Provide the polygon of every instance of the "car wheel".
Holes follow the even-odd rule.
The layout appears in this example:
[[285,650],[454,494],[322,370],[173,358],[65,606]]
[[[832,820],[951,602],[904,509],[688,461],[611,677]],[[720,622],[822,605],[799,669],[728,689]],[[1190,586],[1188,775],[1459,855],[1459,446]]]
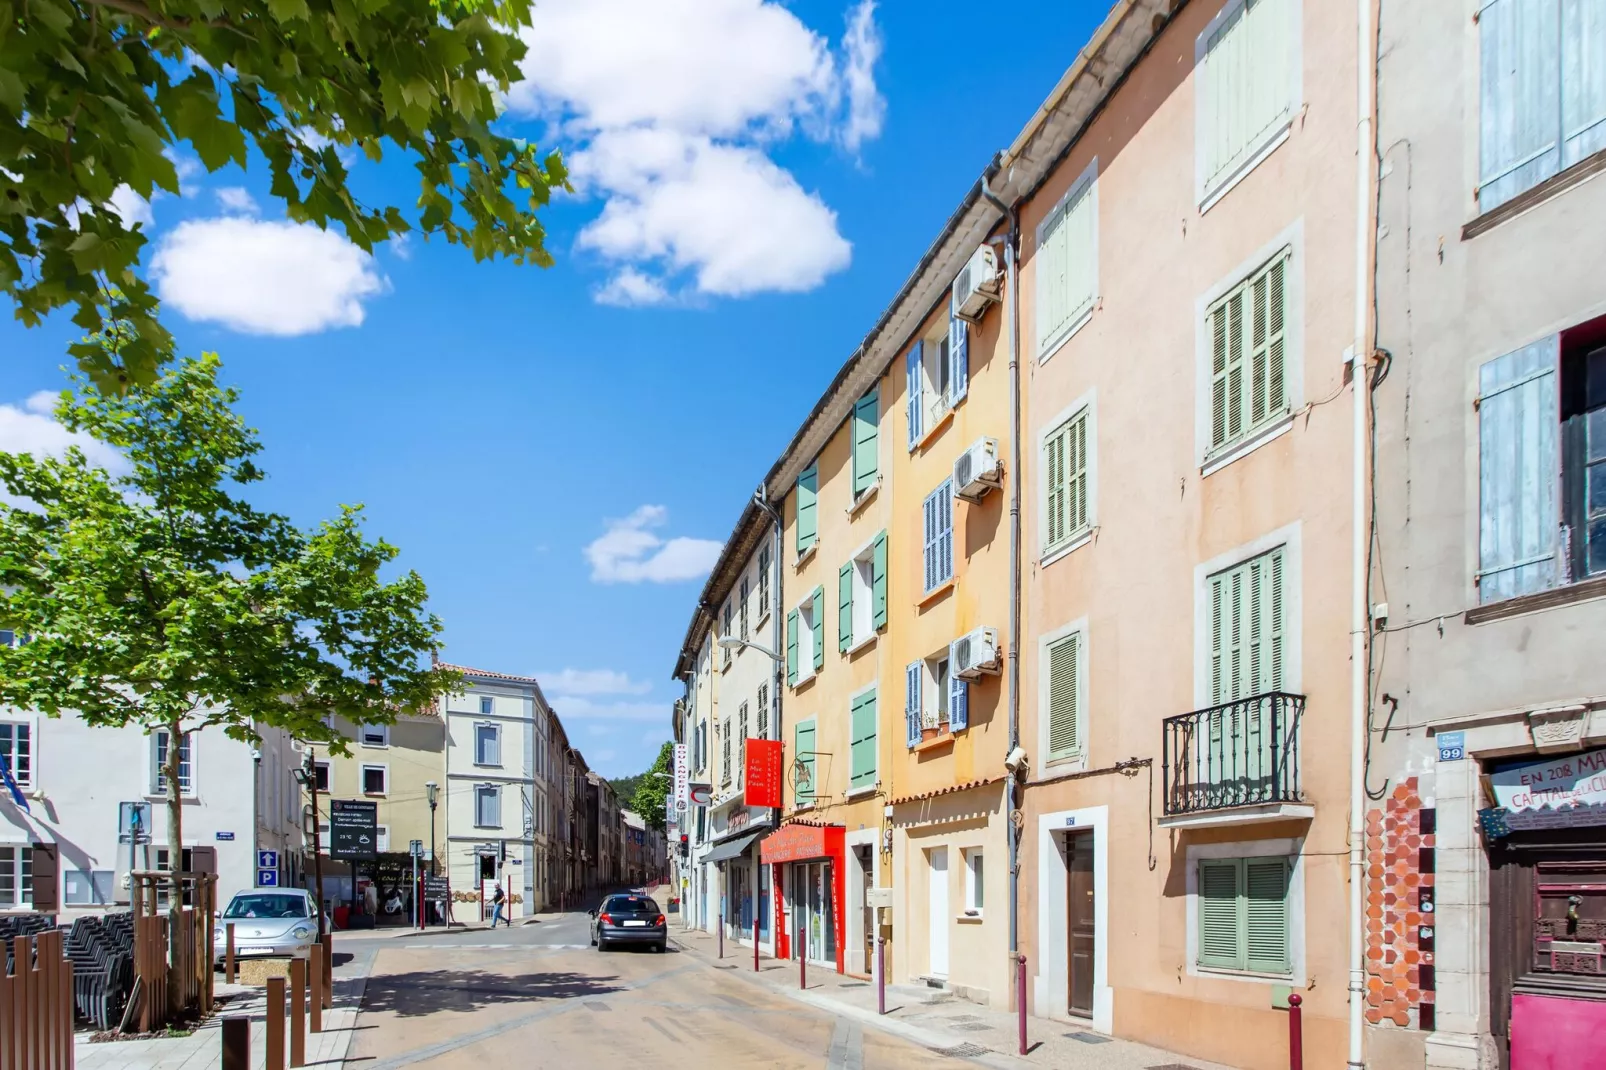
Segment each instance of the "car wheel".
[[599,953],[605,953],[608,951],[608,947],[607,943],[599,938],[596,942],[596,945]]
[[667,949],[667,942],[661,942],[655,946],[655,951],[659,954],[665,953]]

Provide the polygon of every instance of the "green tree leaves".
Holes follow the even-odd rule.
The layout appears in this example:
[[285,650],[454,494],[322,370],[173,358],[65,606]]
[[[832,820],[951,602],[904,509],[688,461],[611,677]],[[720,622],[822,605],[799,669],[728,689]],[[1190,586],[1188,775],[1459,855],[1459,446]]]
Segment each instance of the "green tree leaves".
[[[32,326],[54,309],[72,305],[75,324],[99,332],[109,291],[122,291],[117,314],[133,330],[116,353],[86,342],[70,348],[81,369],[102,392],[152,382],[172,340],[156,319],[157,300],[135,270],[146,237],[107,205],[120,185],[149,200],[156,191],[180,192],[170,150],[188,142],[209,170],[246,162],[253,145],[269,163],[272,190],[293,221],[338,227],[363,250],[415,227],[470,249],[476,259],[498,257],[550,265],[537,212],[568,179],[560,156],[495,132],[496,95],[515,81],[525,49],[516,31],[530,22],[527,0],[0,0],[0,289],[15,301],[17,317]],[[421,180],[414,221],[394,205],[365,205],[352,193],[339,149],[355,149],[377,161],[388,144],[412,157]]]
[[673,787],[673,743],[666,741],[650,769],[640,777],[628,808],[641,816],[648,826],[661,832],[666,830],[666,808],[669,795]]

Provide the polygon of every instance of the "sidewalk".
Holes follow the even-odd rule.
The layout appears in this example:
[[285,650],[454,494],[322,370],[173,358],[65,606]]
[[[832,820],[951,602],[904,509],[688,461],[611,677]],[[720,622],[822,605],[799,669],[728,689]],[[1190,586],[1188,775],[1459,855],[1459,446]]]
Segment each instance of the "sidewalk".
[[[75,1034],[75,1070],[221,1070],[221,1019],[246,1014],[251,1017],[251,1055],[253,1068],[264,1067],[266,1054],[265,990],[259,988],[217,983],[216,995],[233,997],[189,1036],[89,1044],[87,1033]],[[322,1032],[306,1036],[306,1067],[340,1070],[350,1046],[366,980],[366,970],[361,976],[335,977],[332,1009],[324,1011]],[[287,1023],[285,1044],[288,1063],[289,1040]]]
[[808,990],[800,990],[798,964],[763,958],[758,973],[754,973],[752,949],[727,942],[724,961],[717,961],[717,936],[698,930],[670,928],[670,940],[682,949],[704,958],[731,977],[740,978],[832,1014],[852,1018],[943,1054],[965,1057],[994,1068],[1051,1067],[1072,1070],[1225,1070],[1229,1067],[1098,1034],[1061,1022],[1028,1017],[1028,1056],[1018,1057],[1018,1017],[1013,1013],[997,1011],[958,999],[950,993],[918,986],[887,986],[887,1015],[877,1014],[877,989],[873,983],[811,966],[807,973]]

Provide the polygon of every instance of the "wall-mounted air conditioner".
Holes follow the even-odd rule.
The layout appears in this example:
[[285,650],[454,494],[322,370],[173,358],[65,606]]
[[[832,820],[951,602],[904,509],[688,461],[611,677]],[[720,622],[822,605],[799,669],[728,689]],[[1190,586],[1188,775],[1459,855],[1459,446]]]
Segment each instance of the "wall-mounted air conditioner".
[[951,306],[956,316],[975,323],[985,311],[988,305],[999,300],[1002,280],[998,270],[996,255],[991,246],[984,244],[976,250],[952,284]]
[[952,472],[954,492],[957,497],[969,501],[976,501],[985,494],[987,490],[1001,487],[1001,465],[998,454],[998,441],[991,437],[980,439],[963,452],[955,461]]
[[1000,671],[1001,657],[996,628],[982,627],[973,630],[950,644],[950,671],[964,679],[972,680],[986,674],[996,674]]

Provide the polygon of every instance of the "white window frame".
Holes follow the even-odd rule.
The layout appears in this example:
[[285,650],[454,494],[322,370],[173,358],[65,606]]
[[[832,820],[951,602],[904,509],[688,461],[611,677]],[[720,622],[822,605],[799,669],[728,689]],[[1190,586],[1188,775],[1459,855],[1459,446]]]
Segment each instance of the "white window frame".
[[847,653],[851,654],[876,641],[878,635],[874,623],[874,549],[876,538],[872,538],[856,550],[850,558],[852,593],[851,637]]
[[[0,909],[9,910],[26,910],[32,907],[32,845],[23,843],[0,843],[0,850],[12,851],[12,857],[0,865],[6,867],[11,877],[14,901],[9,903],[0,902]],[[23,877],[23,865],[25,857],[27,862],[28,877],[25,885]]]
[[[333,780],[333,769],[331,763],[325,760],[314,760],[314,782],[321,793],[331,793]],[[317,783],[317,775],[320,770],[323,774],[323,783]]]
[[[376,763],[365,763],[360,766],[359,773],[360,780],[358,786],[362,795],[367,796],[389,796],[389,777],[388,764]],[[383,779],[383,789],[377,792],[368,790],[368,773],[375,770],[379,771]]]
[[495,696],[485,695],[478,696],[479,716],[491,716],[495,714]]
[[[36,725],[32,720],[8,717],[0,717],[0,727],[10,728],[11,746],[10,751],[2,755],[5,759],[7,767],[19,788],[32,788],[37,781]],[[20,738],[19,729],[27,732],[27,750],[28,768],[20,773],[15,758],[18,751],[17,742]]]
[[980,918],[984,916],[985,893],[985,849],[981,847],[961,848],[960,854],[964,869],[964,894],[962,916],[968,918]]
[[1284,551],[1283,599],[1284,627],[1282,675],[1284,692],[1302,695],[1302,634],[1303,630],[1302,525],[1297,521],[1197,565],[1194,571],[1195,616],[1194,623],[1194,709],[1201,710],[1212,706],[1211,669],[1211,624],[1210,579],[1217,574],[1281,547]]
[[[475,828],[502,828],[501,797],[501,785],[490,783],[477,783],[473,789],[474,806],[473,819]],[[496,823],[484,823],[483,800],[488,797],[494,799]]]
[[[1083,616],[1042,634],[1038,641],[1038,668],[1037,753],[1043,756],[1042,769],[1046,776],[1051,769],[1054,776],[1088,767],[1091,710],[1090,705],[1090,632],[1088,618]],[[1074,754],[1051,760],[1047,756],[1051,754],[1049,647],[1073,634],[1078,634],[1077,695],[1077,736]]]
[[[1196,350],[1195,429],[1195,463],[1205,478],[1289,432],[1305,402],[1305,256],[1304,221],[1302,216],[1253,252],[1196,299],[1194,317]],[[1212,408],[1213,352],[1207,314],[1210,308],[1286,248],[1290,254],[1285,278],[1284,371],[1287,414],[1269,421],[1254,432],[1215,450],[1212,445]]]
[[[1091,389],[1062,410],[1044,425],[1038,440],[1038,536],[1041,567],[1059,560],[1090,542],[1098,527],[1098,435],[1096,391]],[[1086,415],[1087,471],[1087,507],[1085,524],[1069,532],[1061,544],[1050,546],[1048,539],[1049,481],[1048,444],[1057,432],[1085,411]]]
[[1195,126],[1194,149],[1196,198],[1201,214],[1208,211],[1290,137],[1293,125],[1302,110],[1303,24],[1302,8],[1304,0],[1276,0],[1289,5],[1291,49],[1288,92],[1289,98],[1286,118],[1266,130],[1257,141],[1249,143],[1240,151],[1240,163],[1212,183],[1207,172],[1208,163],[1203,147],[1208,140],[1206,95],[1203,86],[1211,38],[1229,21],[1242,13],[1247,0],[1229,0],[1196,38],[1194,67]]
[[[495,722],[477,721],[473,724],[474,744],[473,764],[478,767],[503,768],[501,741],[501,726]],[[497,760],[493,762],[482,760],[480,732],[486,729],[490,730],[492,743],[496,752],[495,756]]]
[[365,724],[358,727],[358,735],[360,745],[367,748],[388,748],[390,744],[390,725],[371,725]]
[[951,674],[939,676],[939,667],[951,666],[949,646],[944,646],[922,658],[921,699],[921,725],[923,729],[945,730],[949,722],[949,710]]
[[814,605],[813,590],[794,607],[798,622],[798,645],[796,681],[794,688],[802,686],[805,682],[814,678],[817,672],[814,666],[814,648],[815,636],[812,618]]
[[[1307,986],[1305,874],[1304,837],[1187,845],[1186,851],[1186,971],[1189,976],[1267,985],[1288,985],[1297,990]],[[1198,965],[1199,919],[1198,864],[1200,860],[1268,857],[1286,856],[1290,864],[1286,901],[1288,914],[1290,971],[1286,974],[1250,973]]]
[[[1036,249],[1033,268],[1035,288],[1037,351],[1039,364],[1045,364],[1091,320],[1100,298],[1098,202],[1098,160],[1095,156],[1073,182],[1067,191],[1044,216],[1035,231]],[[1063,324],[1050,331],[1042,320],[1049,303],[1043,299],[1047,289],[1044,236],[1049,227],[1085,195],[1092,215],[1092,246],[1090,253],[1093,274],[1090,298],[1085,309],[1080,309]]]
[[952,396],[954,381],[948,323],[945,317],[941,322],[941,329],[922,339],[921,350],[921,372],[922,438],[931,434],[942,420],[957,405]]
[[[187,748],[188,758],[181,757],[179,793],[180,797],[192,797],[196,796],[197,768],[194,732],[185,730],[182,734],[181,752]],[[150,777],[151,795],[166,797],[165,779],[160,758],[161,749],[157,737],[169,735],[169,730],[165,728],[152,729],[149,737],[150,741],[151,773]],[[188,765],[188,776],[184,776],[184,768]]]

